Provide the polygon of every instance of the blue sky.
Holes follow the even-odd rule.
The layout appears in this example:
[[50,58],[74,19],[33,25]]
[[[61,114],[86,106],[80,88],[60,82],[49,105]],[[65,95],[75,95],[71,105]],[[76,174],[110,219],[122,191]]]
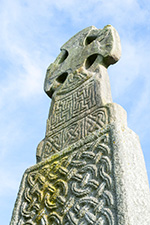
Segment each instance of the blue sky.
[[122,56],[120,61],[108,69],[111,85],[113,101],[123,106],[128,114],[128,126],[139,135],[145,159],[148,175],[150,180],[150,107],[150,8],[150,4],[148,0],[72,0],[12,0],[0,0],[0,87],[0,181],[0,204],[1,224],[6,225],[9,223],[20,183],[22,175],[27,168],[35,164],[35,158],[36,148],[39,142],[44,138],[46,127],[46,121],[48,114],[50,104],[50,100],[43,91],[43,84],[46,70],[49,65],[58,55],[61,47],[67,40],[79,31],[86,27],[93,25],[98,28],[102,28],[109,23],[116,28],[121,38],[122,52]]

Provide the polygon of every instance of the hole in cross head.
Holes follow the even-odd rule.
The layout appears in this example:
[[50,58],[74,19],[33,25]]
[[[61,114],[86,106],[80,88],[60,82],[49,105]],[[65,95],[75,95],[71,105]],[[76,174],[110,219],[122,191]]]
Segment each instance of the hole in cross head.
[[50,88],[50,89],[47,93],[50,98],[52,98],[53,95],[55,91],[53,88]]
[[61,56],[59,63],[60,64],[65,61],[65,60],[68,56],[69,54],[67,50],[63,49],[60,54],[61,54],[60,58]]
[[98,37],[96,36],[91,36],[87,37],[85,41],[85,45],[88,45],[92,42]]
[[85,68],[88,69],[91,67],[96,60],[98,56],[98,54],[94,54],[90,56],[86,59],[85,66]]
[[68,74],[69,73],[65,72],[63,73],[57,77],[56,81],[60,83],[64,83],[67,78]]

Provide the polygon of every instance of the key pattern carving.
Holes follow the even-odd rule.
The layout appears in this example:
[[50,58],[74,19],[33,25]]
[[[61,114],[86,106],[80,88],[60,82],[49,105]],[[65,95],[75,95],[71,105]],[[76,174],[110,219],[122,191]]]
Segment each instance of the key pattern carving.
[[74,91],[69,93],[68,95],[64,95],[63,97],[58,99],[56,97],[56,100],[54,104],[52,113],[50,116],[49,121],[50,125],[48,130],[49,132],[49,129],[52,130],[61,125],[65,123],[69,120],[80,115],[84,112],[90,109],[96,105],[96,98],[94,88],[94,80],[91,80],[91,81],[84,85],[84,84],[79,88],[75,89]]

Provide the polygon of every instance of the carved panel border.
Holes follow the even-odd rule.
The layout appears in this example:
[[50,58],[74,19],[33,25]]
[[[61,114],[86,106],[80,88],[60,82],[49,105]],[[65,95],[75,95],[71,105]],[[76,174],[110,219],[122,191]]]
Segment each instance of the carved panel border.
[[56,129],[53,135],[47,136],[45,140],[45,144],[43,149],[42,158],[46,158],[55,153],[72,144],[85,137],[96,130],[100,129],[106,125],[107,123],[108,125],[108,115],[107,108],[105,107],[101,107],[92,112],[88,115],[77,121],[60,130],[58,130]]
[[101,225],[99,224],[108,225],[115,225],[115,210],[114,212],[115,205],[113,173],[112,152],[110,145],[110,138],[109,129],[107,128],[102,131],[95,132],[84,140],[78,142],[72,145],[69,149],[67,147],[62,153],[53,155],[50,159],[35,166],[28,170],[25,175],[22,184],[26,184],[19,190],[23,190],[18,196],[18,202],[16,203],[18,210],[15,220],[16,220],[18,225],[33,224],[33,225],[42,224],[51,225],[49,224],[69,225],[88,224]]
[[94,81],[93,79],[89,81],[87,82],[89,83],[85,83],[78,88],[60,98],[56,98],[54,103],[53,108],[50,114],[50,117],[47,122],[47,133],[51,133],[52,132],[58,127],[64,125],[68,126],[68,121],[72,122],[81,118],[83,113],[83,115],[84,115],[88,113],[95,105],[96,107],[96,97],[95,92]]

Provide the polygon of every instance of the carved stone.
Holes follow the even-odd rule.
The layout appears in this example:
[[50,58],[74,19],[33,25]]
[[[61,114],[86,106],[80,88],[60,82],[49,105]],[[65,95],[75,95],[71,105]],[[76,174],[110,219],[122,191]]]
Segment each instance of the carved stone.
[[39,224],[44,225],[56,224],[63,225],[84,225],[88,224],[101,225],[150,225],[150,195],[146,171],[142,153],[137,135],[127,127],[126,112],[122,107],[112,102],[111,92],[107,70],[108,66],[115,63],[119,60],[121,53],[120,40],[117,32],[110,24],[102,29],[98,29],[92,26],[85,29],[78,33],[62,46],[61,52],[54,62],[48,67],[44,85],[44,89],[47,94],[52,100],[48,118],[45,138],[39,144],[37,148],[37,164],[26,170],[23,177],[11,220],[11,225]]

